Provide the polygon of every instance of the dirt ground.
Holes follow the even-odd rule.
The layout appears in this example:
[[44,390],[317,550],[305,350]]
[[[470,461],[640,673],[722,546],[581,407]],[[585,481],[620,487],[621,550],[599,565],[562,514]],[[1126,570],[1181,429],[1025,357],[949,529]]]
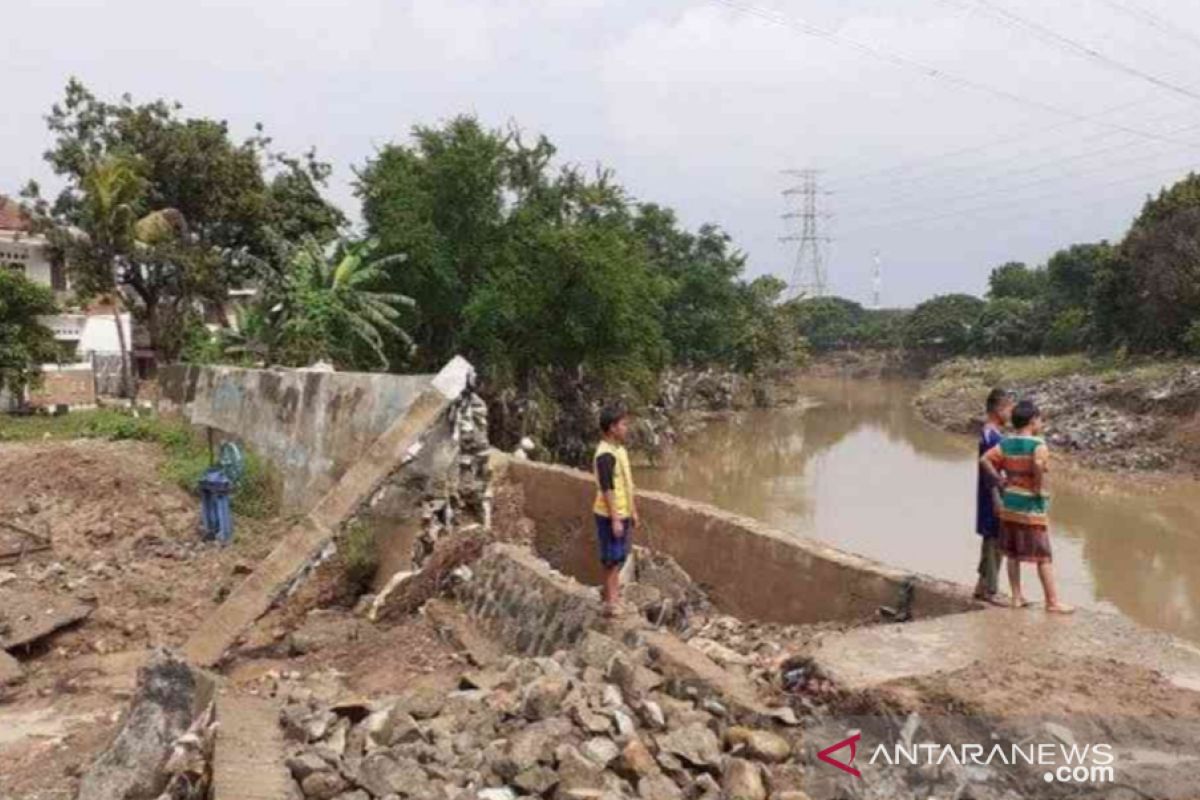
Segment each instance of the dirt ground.
[[[268,552],[286,520],[236,520],[235,544],[225,549],[198,540],[198,501],[161,476],[162,454],[152,443],[82,441],[0,445],[0,519],[49,539],[51,549],[26,555],[16,563],[0,563],[0,580],[5,591],[42,592],[71,598],[92,607],[90,616],[15,653],[25,672],[22,681],[0,689],[0,799],[44,800],[73,797],[78,774],[109,742],[134,691],[137,668],[151,647],[177,647]],[[409,615],[386,625],[371,625],[329,599],[318,581],[300,599],[261,620],[224,674],[231,689],[273,696],[281,692],[310,692],[318,696],[387,695],[418,682],[437,682],[469,668],[467,657],[423,614]]]
[[272,525],[239,519],[236,543],[227,549],[199,542],[197,501],[158,474],[163,459],[157,446],[150,443],[87,441],[0,445],[0,519],[47,538],[52,547],[0,566],[5,591],[42,592],[72,598],[93,608],[87,619],[14,653],[27,673],[23,682],[0,690],[0,797],[45,798],[70,796],[70,776],[105,744],[132,687],[133,657],[154,646],[180,646],[192,628],[217,606],[219,598],[270,548]]

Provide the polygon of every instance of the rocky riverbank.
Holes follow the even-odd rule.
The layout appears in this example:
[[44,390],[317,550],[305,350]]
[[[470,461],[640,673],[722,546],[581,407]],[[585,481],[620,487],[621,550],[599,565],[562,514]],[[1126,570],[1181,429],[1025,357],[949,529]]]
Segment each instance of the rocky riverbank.
[[1046,414],[1048,440],[1052,447],[1087,467],[1110,471],[1158,471],[1200,475],[1200,364],[1188,361],[1160,361],[1123,364],[1110,361],[1094,361],[1078,356],[1046,358],[958,359],[935,366],[925,378],[914,402],[923,418],[947,431],[973,433],[983,421],[983,401],[991,387],[1004,386],[1022,397],[1033,397]]

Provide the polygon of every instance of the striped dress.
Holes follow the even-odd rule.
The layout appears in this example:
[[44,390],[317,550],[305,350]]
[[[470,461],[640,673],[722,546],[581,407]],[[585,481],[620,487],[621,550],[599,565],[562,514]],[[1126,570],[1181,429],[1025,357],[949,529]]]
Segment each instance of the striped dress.
[[1007,484],[1001,499],[999,550],[1007,557],[1024,562],[1040,563],[1052,561],[1048,530],[1048,514],[1049,496],[1038,483],[1034,465],[1041,464],[1044,468],[1048,461],[1049,451],[1043,439],[1035,436],[1015,435],[1006,438],[985,454],[989,461],[1007,477]]

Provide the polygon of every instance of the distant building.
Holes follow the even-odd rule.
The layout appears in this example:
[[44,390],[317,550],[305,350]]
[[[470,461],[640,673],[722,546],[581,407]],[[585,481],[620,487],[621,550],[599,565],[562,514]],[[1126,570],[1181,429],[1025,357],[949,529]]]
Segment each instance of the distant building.
[[46,238],[33,232],[31,222],[18,203],[0,194],[0,268],[19,274],[32,282],[52,289],[57,295],[65,294],[69,288],[65,268],[53,258]]

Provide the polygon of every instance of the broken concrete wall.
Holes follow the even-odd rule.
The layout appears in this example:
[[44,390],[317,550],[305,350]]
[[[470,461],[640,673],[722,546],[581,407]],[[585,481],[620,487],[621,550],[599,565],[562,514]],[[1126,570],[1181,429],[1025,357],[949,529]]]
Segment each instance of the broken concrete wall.
[[117,734],[110,745],[83,773],[77,798],[81,800],[149,800],[158,796],[171,777],[165,767],[174,741],[186,732],[193,721],[210,702],[214,689],[211,679],[168,651],[155,651],[149,663],[139,671],[137,692]]
[[471,578],[461,583],[456,592],[460,601],[499,641],[516,652],[527,655],[548,655],[558,650],[571,648],[598,620],[600,608],[594,591],[565,576],[553,572],[546,563],[523,548],[511,545],[497,544],[491,546],[486,555],[471,567]]
[[[900,605],[911,584],[911,613],[918,618],[965,611],[975,607],[967,592],[956,585],[924,576],[915,576],[811,540],[779,532],[762,523],[709,506],[660,493],[639,491],[637,497],[642,524],[634,541],[673,557],[693,579],[702,585],[721,611],[746,619],[793,624],[827,621],[858,621],[877,618],[879,607]],[[535,551],[561,571],[591,585],[600,580],[591,507],[595,490],[591,476],[577,470],[509,458],[505,468],[510,479],[520,484],[524,497],[524,514],[536,523]]]
[[429,387],[432,376],[284,370],[262,370],[207,366],[173,365],[160,369],[159,413],[179,413],[196,425],[207,426],[244,442],[271,463],[281,478],[283,507],[302,512],[312,508],[360,456],[386,429],[407,412],[416,398]]
[[379,555],[379,564],[375,588],[382,588],[394,574],[420,566],[430,555],[437,540],[456,529],[465,521],[487,523],[490,495],[488,486],[490,481],[487,406],[477,395],[461,398],[422,440],[420,450],[409,463],[392,474],[356,519],[374,533]]
[[422,450],[431,431],[464,404],[471,404],[472,366],[462,358],[455,357],[433,378],[400,416],[353,461],[319,502],[295,521],[267,558],[231,593],[222,605],[192,634],[183,651],[194,664],[207,665],[217,663],[242,632],[303,580],[326,555],[336,551],[336,539],[349,525],[363,517],[386,484],[394,482]]

